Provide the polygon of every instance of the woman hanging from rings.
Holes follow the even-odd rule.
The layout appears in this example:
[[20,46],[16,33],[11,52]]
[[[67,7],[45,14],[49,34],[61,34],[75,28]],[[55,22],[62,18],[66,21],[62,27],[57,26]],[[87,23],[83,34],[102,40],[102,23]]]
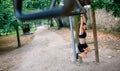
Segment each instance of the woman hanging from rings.
[[86,40],[85,39],[87,35],[86,32],[87,28],[86,25],[87,19],[85,15],[86,14],[81,14],[81,21],[79,33],[79,41],[78,48],[80,52],[80,54],[78,54],[80,57],[85,58],[87,57],[87,53],[90,52],[91,52],[91,50],[86,43]]

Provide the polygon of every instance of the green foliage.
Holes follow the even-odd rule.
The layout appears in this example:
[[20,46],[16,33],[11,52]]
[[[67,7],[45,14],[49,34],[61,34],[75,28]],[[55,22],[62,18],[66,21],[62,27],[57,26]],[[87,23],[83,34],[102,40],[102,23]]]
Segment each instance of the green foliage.
[[25,8],[30,9],[35,9],[33,8],[38,9],[48,8],[50,5],[50,0],[24,0],[23,4]]
[[13,4],[11,0],[0,0],[0,34],[4,33],[7,34],[9,32],[13,31],[15,29],[15,25],[19,26],[18,25],[18,22],[14,15],[13,8]]
[[92,8],[93,10],[105,8],[107,12],[113,11],[111,12],[113,12],[112,15],[116,17],[120,17],[120,1],[118,0],[92,0]]
[[[23,0],[23,10],[27,12],[31,11],[32,10],[40,10],[49,9],[49,8],[51,4],[51,1],[53,0]],[[60,2],[60,0],[56,0],[56,4],[57,6]]]
[[[49,8],[51,4],[51,1],[53,0],[24,0],[23,3],[23,7],[24,11],[28,13],[29,12],[37,10],[40,10],[49,9]],[[55,6],[58,6],[61,0],[56,0]],[[40,21],[35,21],[37,20],[33,21],[31,21],[35,24],[37,24],[35,23],[40,24]],[[40,20],[45,24],[49,23],[47,21],[47,20]]]
[[[17,19],[14,14],[13,3],[13,1],[11,0],[0,0],[0,36],[2,34],[6,34],[18,28],[18,27],[23,25],[23,23],[17,20]],[[23,10],[24,10],[28,12],[32,10],[39,10],[48,9],[50,6],[51,0],[23,0]],[[35,24],[38,23],[38,25],[40,21],[34,21],[30,22]],[[60,1],[61,0],[57,0],[56,4],[58,5]]]

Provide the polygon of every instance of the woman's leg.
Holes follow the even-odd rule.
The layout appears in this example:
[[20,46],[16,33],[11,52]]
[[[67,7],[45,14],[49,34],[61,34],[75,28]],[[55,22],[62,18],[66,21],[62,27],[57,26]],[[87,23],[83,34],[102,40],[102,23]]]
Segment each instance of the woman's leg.
[[80,53],[79,56],[83,58],[87,58],[87,54],[84,52]]
[[86,52],[91,52],[92,50],[91,51],[90,47],[88,47],[86,48],[85,49]]
[[85,42],[85,44],[82,44],[83,48],[84,48],[86,53],[91,52],[90,46],[89,48],[88,46]]
[[85,51],[84,50],[80,43],[78,43],[78,48],[81,53]]
[[87,57],[86,53],[84,52],[84,48],[82,47],[80,43],[78,44],[78,48],[81,53],[79,55],[80,57],[85,58]]

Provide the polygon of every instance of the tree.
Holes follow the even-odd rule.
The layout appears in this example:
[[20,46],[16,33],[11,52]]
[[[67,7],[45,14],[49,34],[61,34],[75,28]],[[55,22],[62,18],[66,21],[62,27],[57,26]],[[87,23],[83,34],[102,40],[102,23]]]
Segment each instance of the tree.
[[[13,22],[17,20],[14,15],[13,9],[13,5],[11,0],[5,0],[7,1],[1,0],[0,1],[0,34],[5,33],[6,35],[9,31],[10,32],[14,30]],[[19,23],[19,22],[18,21],[18,23]]]
[[[41,10],[48,9],[50,6],[51,0],[24,0],[23,3],[23,10],[26,12],[30,12],[34,10]],[[24,34],[28,34],[30,31],[30,26],[28,22],[26,25],[26,23],[22,25],[23,33]]]
[[108,12],[112,11],[112,15],[116,17],[120,17],[120,1],[118,0],[92,0],[92,4],[91,5],[92,9],[91,14],[92,12],[92,25],[94,30],[93,31],[94,40],[95,52],[96,56],[95,54],[96,60],[98,62],[99,62],[99,58],[98,45],[97,38],[96,25],[95,12],[96,9],[100,9],[105,8],[107,12]]
[[[39,10],[42,11],[42,10],[49,9],[55,6],[58,6],[60,4],[60,0],[55,0],[54,2],[53,0],[25,0],[23,1],[23,9],[25,12],[27,12],[27,13],[34,10],[37,10],[37,11]],[[56,18],[55,20],[56,20],[57,24],[59,24],[57,25],[59,28],[63,26],[62,21],[60,18]],[[53,19],[51,19],[51,22],[50,25],[53,25],[52,22]],[[51,6],[53,6],[51,7]],[[54,3],[55,2],[55,3]]]
[[19,26],[17,20],[16,20],[12,22],[15,30],[16,30],[17,39],[18,45],[19,48],[21,45],[19,32]]
[[17,35],[18,47],[20,47],[20,44],[19,33],[18,29],[20,22],[17,22],[19,21],[15,18],[13,10],[13,5],[11,0],[5,0],[7,1],[1,0],[0,1],[0,33],[2,36],[2,33],[8,34],[7,33],[12,31],[15,30],[16,30]]
[[118,0],[92,0],[92,9],[97,10],[95,9],[100,9],[105,8],[107,12],[108,12],[112,11],[112,15],[116,17],[120,17],[120,1]]
[[38,10],[48,8],[50,7],[51,0],[24,0],[24,5],[23,3],[24,9],[34,10],[32,9],[36,10],[34,9],[40,9]]

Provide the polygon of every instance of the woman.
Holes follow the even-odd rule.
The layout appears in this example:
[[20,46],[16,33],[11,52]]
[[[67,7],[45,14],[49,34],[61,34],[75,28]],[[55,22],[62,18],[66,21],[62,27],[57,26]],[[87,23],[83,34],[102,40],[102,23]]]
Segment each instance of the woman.
[[81,22],[79,36],[79,41],[78,48],[80,52],[79,56],[83,58],[86,58],[87,57],[87,53],[90,52],[91,52],[91,50],[86,43],[85,39],[87,35],[86,32],[87,29],[86,24],[87,19],[86,18],[84,14],[81,14]]

